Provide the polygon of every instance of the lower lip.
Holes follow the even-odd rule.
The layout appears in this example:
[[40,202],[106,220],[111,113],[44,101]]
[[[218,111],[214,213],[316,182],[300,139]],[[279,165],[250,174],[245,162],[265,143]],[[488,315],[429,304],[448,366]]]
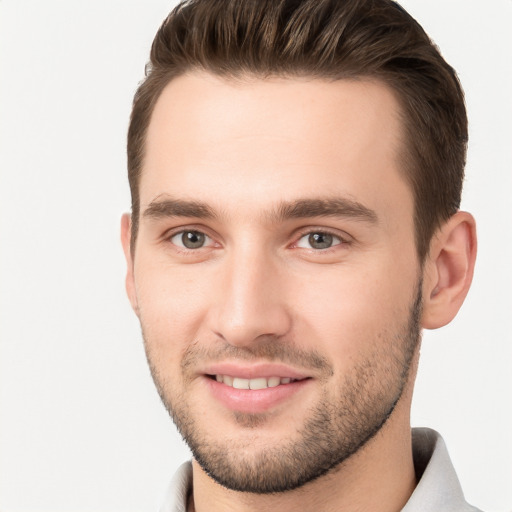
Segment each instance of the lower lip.
[[253,390],[237,389],[218,382],[205,376],[206,383],[214,397],[218,400],[225,406],[234,411],[246,413],[263,413],[291,398],[295,395],[311,382],[311,379],[306,379],[259,390]]

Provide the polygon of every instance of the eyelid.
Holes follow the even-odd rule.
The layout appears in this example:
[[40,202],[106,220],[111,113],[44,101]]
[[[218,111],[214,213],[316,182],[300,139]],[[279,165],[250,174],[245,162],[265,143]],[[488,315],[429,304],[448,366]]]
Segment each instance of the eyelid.
[[[191,225],[179,226],[166,230],[161,237],[162,240],[171,244],[178,249],[187,252],[194,252],[200,250],[223,245],[218,240],[218,236],[211,233],[211,230],[201,225],[195,225]],[[345,232],[322,226],[311,226],[299,229],[293,237],[293,241],[289,247],[294,248],[301,248],[296,244],[303,238],[313,233],[318,233],[327,234],[337,238],[340,242],[335,244],[329,248],[323,249],[316,249],[310,248],[310,250],[318,253],[333,250],[340,246],[350,245],[354,242],[353,238]],[[208,244],[197,249],[189,249],[171,242],[172,238],[187,231],[192,232],[198,232],[204,234],[209,240]]]
[[337,239],[341,242],[334,244],[330,248],[322,249],[317,249],[309,248],[309,250],[320,253],[335,249],[340,246],[349,245],[353,242],[353,238],[345,232],[341,232],[337,230],[324,227],[317,227],[313,226],[311,227],[303,228],[295,235],[294,240],[295,240],[292,244],[292,248],[306,249],[308,248],[299,247],[298,244],[300,240],[306,236],[316,233],[327,234]]
[[[187,252],[192,252],[197,251],[201,249],[207,249],[215,246],[220,244],[216,241],[218,237],[214,236],[211,231],[203,226],[193,225],[182,226],[171,228],[164,232],[161,238],[163,242],[167,242],[171,244],[179,250]],[[203,234],[209,240],[208,244],[196,249],[190,249],[172,242],[171,239],[178,235],[185,233],[186,232],[195,232]]]
[[[178,247],[182,250],[197,250],[210,247],[213,241],[211,237],[204,233],[194,230],[185,230],[174,233],[169,239],[172,244]],[[179,243],[172,241],[177,237],[181,236],[185,233],[196,233],[204,235],[205,242],[202,246],[195,248],[189,248],[182,244],[183,243]]]

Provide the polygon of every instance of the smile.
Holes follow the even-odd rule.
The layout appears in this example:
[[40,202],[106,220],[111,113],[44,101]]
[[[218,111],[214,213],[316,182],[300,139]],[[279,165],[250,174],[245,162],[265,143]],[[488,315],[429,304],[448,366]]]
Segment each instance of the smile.
[[295,400],[295,396],[306,392],[315,382],[314,376],[290,365],[274,362],[265,362],[224,361],[209,364],[199,369],[198,376],[202,377],[201,381],[205,384],[209,394],[224,407],[233,411],[248,413],[264,413],[285,402]]
[[224,375],[216,374],[218,375],[211,376],[211,378],[232,388],[243,390],[258,390],[277,387],[277,386],[289,384],[303,379],[296,379],[289,377],[281,377],[273,376],[268,378],[264,377],[260,377],[248,379],[247,378],[235,377],[228,375]]

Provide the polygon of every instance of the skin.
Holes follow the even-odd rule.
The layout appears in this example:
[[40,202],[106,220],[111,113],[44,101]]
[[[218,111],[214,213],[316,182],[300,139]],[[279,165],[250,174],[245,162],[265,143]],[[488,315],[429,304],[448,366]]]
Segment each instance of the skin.
[[[419,349],[416,345],[411,360],[397,365],[390,352],[407,323],[421,282],[421,327],[437,328],[451,320],[464,300],[471,280],[476,250],[474,219],[460,211],[437,231],[424,265],[419,263],[414,242],[413,197],[399,170],[398,155],[403,142],[397,102],[392,92],[379,82],[248,78],[234,82],[198,72],[174,79],[158,99],[148,131],[145,162],[140,185],[141,215],[136,246],[130,250],[130,217],[122,217],[122,238],[128,266],[126,291],[142,325],[149,363],[165,404],[192,420],[201,440],[222,446],[232,464],[238,458],[251,463],[265,450],[279,451],[288,441],[298,442],[298,429],[306,424],[312,409],[326,399],[341,401],[357,368],[368,362],[374,368],[364,396],[382,392],[386,401],[398,388],[398,374],[410,364],[400,398],[383,427],[353,455],[323,476],[291,491],[266,495],[229,490],[215,482],[195,460],[193,464],[193,494],[188,507],[197,511],[238,510],[401,510],[416,485],[412,459],[409,414]],[[269,409],[236,413],[212,396],[203,373],[215,356],[215,361],[254,365],[278,358],[310,378],[301,389]],[[327,215],[311,211],[301,217],[279,216],[286,206],[304,200],[341,200],[345,211]],[[192,250],[181,246],[184,229],[207,234],[205,245]],[[328,364],[323,371],[301,360],[286,361],[286,353],[315,354]],[[310,233],[333,234],[333,247],[322,249],[310,246]]]

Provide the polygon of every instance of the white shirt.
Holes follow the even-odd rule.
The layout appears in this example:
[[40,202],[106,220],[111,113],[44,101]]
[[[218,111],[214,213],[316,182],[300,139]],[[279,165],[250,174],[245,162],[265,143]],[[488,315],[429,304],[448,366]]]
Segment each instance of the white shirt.
[[[445,443],[440,435],[433,430],[426,428],[416,428],[412,430],[414,464],[419,481],[412,495],[401,512],[481,512],[466,502],[458,479],[448,454]],[[186,512],[187,502],[187,497],[192,486],[192,465],[190,461],[180,466],[173,478],[168,489],[160,512]]]

